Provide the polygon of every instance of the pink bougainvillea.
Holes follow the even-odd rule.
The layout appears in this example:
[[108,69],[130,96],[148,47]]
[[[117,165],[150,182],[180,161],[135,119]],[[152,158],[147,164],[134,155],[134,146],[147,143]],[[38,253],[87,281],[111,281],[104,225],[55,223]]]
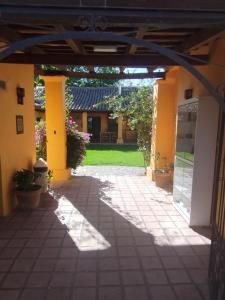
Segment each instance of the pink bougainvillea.
[[[83,160],[86,154],[86,146],[90,141],[91,134],[85,132],[81,132],[77,130],[77,125],[75,121],[71,117],[67,117],[65,121],[65,125],[67,137],[67,155],[68,167],[76,168]],[[46,126],[45,121],[41,120],[41,121],[36,123],[35,130],[36,148],[37,158],[41,157],[45,159],[47,158],[46,148]]]

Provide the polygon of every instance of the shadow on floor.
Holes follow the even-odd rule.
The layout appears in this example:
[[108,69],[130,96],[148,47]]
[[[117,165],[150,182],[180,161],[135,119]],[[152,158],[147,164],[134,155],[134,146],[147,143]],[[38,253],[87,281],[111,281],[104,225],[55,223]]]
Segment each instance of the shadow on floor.
[[129,178],[119,177],[115,180],[109,180],[85,176],[73,178],[72,180],[56,185],[50,194],[43,196],[41,208],[31,212],[16,212],[11,216],[0,220],[0,299],[68,300],[72,299],[87,300],[109,300],[113,299],[120,300],[124,299],[129,300],[163,300],[186,299],[190,300],[209,299],[207,279],[207,275],[209,248],[209,241],[196,231],[191,230],[166,198],[164,193],[152,187],[148,188],[148,184],[142,183],[141,178]]

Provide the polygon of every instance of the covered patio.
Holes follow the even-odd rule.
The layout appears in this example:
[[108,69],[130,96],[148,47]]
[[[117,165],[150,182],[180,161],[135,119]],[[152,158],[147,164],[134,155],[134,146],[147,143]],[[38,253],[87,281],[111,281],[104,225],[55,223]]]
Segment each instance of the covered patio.
[[[166,5],[155,1],[86,1],[33,0],[28,3],[21,0],[2,0],[0,6],[0,94],[1,98],[0,123],[0,299],[7,300],[92,300],[122,300],[199,299],[223,300],[225,293],[224,273],[225,267],[224,251],[225,205],[225,101],[225,4],[220,1],[205,0],[204,5],[198,1],[167,1]],[[65,83],[67,77],[103,79],[159,79],[154,87],[154,116],[152,134],[151,162],[147,169],[148,177],[110,172],[95,174],[81,173],[71,179],[67,163],[67,139],[65,125]],[[32,212],[20,212],[16,210],[15,187],[12,180],[16,170],[23,168],[32,169],[36,160],[34,123],[35,119],[33,91],[34,75],[41,75],[45,82],[46,106],[47,158],[49,169],[53,170],[54,182],[51,193],[43,196],[41,207]],[[179,197],[188,196],[188,217],[186,222],[172,203],[172,194],[156,187],[153,181],[158,168],[176,164],[176,128],[180,105],[199,103],[199,123],[197,135],[185,131],[183,139],[197,141],[190,150],[193,161],[188,175],[191,183],[186,182],[184,165],[177,187]],[[97,73],[99,66],[112,66],[117,68],[117,74]],[[88,67],[88,72],[75,72],[68,69],[68,65]],[[126,68],[146,68],[145,73],[128,74]],[[208,228],[190,226],[211,226],[213,232],[211,250]],[[118,125],[118,140],[122,143],[122,118]],[[44,63],[55,67],[54,73],[41,67]],[[186,121],[195,121],[189,112]],[[211,288],[209,298],[208,280]],[[158,152],[162,159],[157,161]],[[179,152],[186,154],[185,149]]]
[[134,300],[138,299],[142,300],[209,299],[207,280],[207,275],[209,248],[208,230],[203,228],[198,232],[190,228],[171,203],[171,194],[158,188],[145,176],[132,174],[126,176],[123,169],[120,174],[116,170],[107,174],[106,169],[103,176],[91,175],[76,176],[70,180],[54,185],[51,198],[42,198],[42,207],[31,213],[16,212],[11,216],[0,221],[0,298],[6,300],[26,300],[30,299],[41,300],[70,300],[98,300]]

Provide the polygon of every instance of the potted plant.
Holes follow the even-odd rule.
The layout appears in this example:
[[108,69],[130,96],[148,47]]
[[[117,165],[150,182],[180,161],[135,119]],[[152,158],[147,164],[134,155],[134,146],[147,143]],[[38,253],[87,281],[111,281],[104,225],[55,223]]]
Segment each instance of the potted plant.
[[[166,163],[167,159],[166,157],[162,157],[161,159],[164,160],[164,166],[160,168],[156,168],[154,172],[154,178],[156,185],[157,186],[161,188],[165,188],[169,187],[172,183],[173,173],[173,164],[169,165]],[[160,154],[161,153],[157,153],[156,158],[156,162],[160,160]]]
[[41,186],[34,183],[37,176],[31,171],[26,169],[22,169],[22,170],[17,171],[14,177],[14,180],[16,184],[16,195],[18,203],[18,206],[23,209],[33,209],[38,207],[39,206],[41,191]]

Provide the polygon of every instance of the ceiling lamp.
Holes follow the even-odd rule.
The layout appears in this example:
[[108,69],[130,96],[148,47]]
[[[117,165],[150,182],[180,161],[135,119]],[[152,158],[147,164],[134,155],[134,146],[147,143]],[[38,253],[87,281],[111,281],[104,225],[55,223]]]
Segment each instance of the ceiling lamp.
[[117,47],[115,46],[95,46],[93,50],[95,51],[93,52],[102,52],[113,53],[117,52]]

